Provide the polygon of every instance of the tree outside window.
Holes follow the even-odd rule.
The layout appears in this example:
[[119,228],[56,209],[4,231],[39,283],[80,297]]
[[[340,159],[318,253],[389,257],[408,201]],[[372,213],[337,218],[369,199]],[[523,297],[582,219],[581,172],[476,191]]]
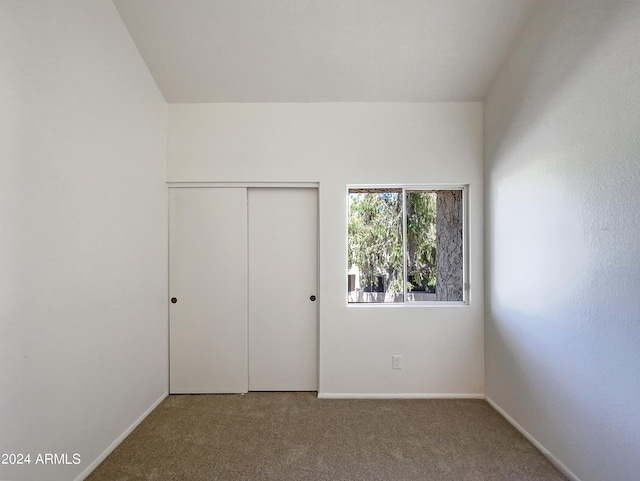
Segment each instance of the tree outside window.
[[349,189],[348,250],[348,303],[389,303],[423,301],[464,301],[463,189],[410,189],[402,187],[386,188],[353,187]]

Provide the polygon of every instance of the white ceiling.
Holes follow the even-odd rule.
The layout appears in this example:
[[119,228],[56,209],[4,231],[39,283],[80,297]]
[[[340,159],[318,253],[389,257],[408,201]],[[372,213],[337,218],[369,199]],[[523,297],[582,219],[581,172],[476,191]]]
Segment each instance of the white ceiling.
[[330,102],[334,101],[403,102],[481,101],[536,0],[114,0],[116,7],[156,81],[168,102]]

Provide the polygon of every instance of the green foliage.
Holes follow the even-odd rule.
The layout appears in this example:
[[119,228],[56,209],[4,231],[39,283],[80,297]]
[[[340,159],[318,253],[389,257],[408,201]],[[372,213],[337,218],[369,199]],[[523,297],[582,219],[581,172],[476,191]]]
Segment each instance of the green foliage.
[[358,266],[363,282],[372,286],[378,286],[378,276],[384,277],[385,291],[402,292],[402,199],[400,194],[387,192],[385,193],[351,193],[349,198],[348,251],[350,265]]
[[409,286],[409,290],[416,288],[426,288],[435,292],[436,266],[436,192],[407,192],[407,260],[408,274],[413,280],[413,284]]
[[[349,264],[358,266],[364,285],[378,286],[378,276],[383,277],[384,292],[398,293],[403,291],[402,204],[402,194],[397,192],[383,191],[379,192],[349,192],[348,250]],[[407,260],[408,274],[414,282],[408,285],[409,290],[416,288],[435,288],[435,248],[436,194],[432,192],[408,192],[407,197]]]

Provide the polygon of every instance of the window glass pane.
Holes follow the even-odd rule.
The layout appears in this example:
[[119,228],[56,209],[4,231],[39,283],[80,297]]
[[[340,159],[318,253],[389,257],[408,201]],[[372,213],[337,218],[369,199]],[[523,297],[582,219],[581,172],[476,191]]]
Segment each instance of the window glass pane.
[[463,239],[462,190],[437,190],[435,191],[407,191],[407,288],[409,301],[463,301]]
[[364,303],[404,302],[403,242],[402,201],[403,197],[401,189],[349,189],[348,246],[349,271],[348,276],[348,302]]
[[436,192],[407,192],[407,282],[408,300],[415,301],[436,301]]

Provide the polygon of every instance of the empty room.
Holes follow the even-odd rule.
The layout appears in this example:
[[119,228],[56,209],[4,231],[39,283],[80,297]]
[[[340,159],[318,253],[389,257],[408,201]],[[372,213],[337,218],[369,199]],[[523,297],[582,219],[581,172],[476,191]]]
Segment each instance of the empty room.
[[640,1],[556,0],[0,0],[0,481],[152,480],[510,480],[633,481],[640,467]]

